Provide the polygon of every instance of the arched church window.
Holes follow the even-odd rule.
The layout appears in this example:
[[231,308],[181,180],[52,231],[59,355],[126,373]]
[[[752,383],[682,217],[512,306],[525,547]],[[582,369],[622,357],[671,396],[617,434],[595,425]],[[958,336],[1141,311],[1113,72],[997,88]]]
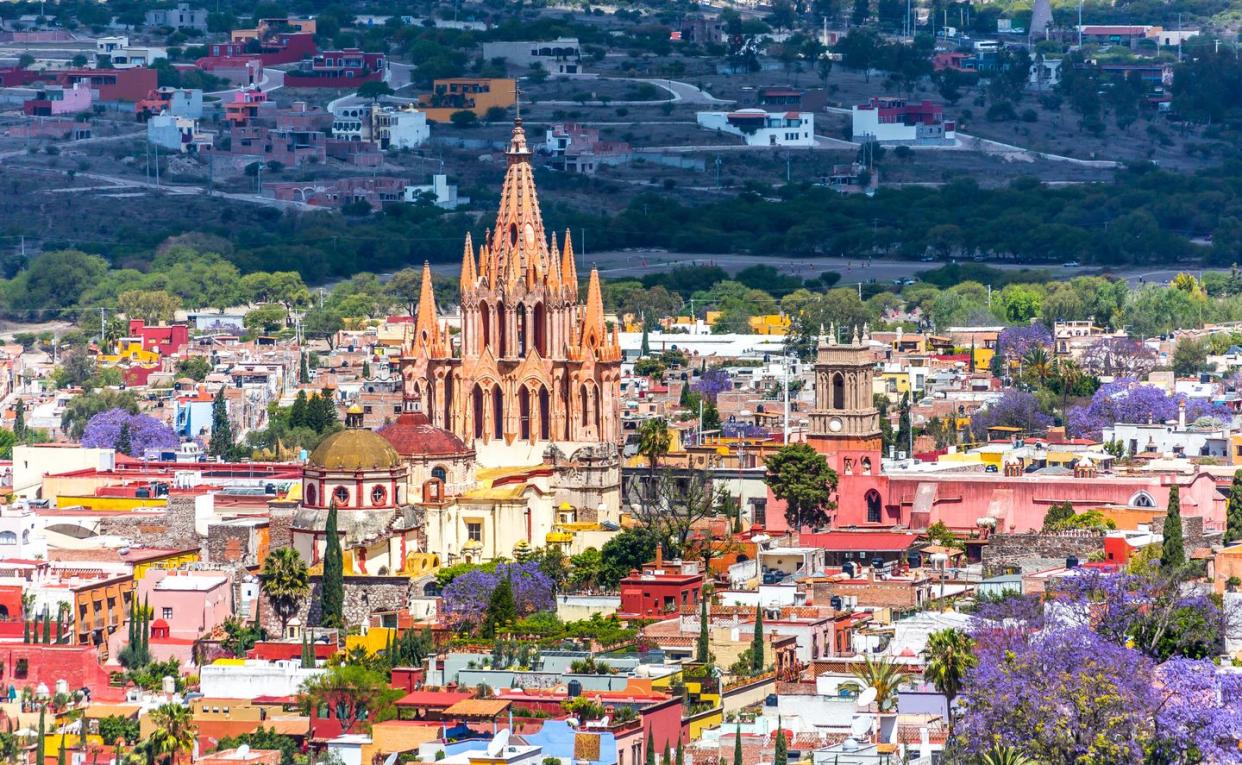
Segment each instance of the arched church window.
[[447,470],[442,466],[437,466],[432,468],[431,473],[432,478],[438,479],[443,482],[447,482]]
[[881,523],[882,500],[877,490],[871,489],[866,493],[865,498],[867,509],[867,523]]
[[381,506],[385,504],[387,497],[387,491],[385,487],[381,486],[374,486],[371,492],[371,500],[373,505],[377,506]]
[[835,373],[832,379],[831,392],[832,397],[831,406],[834,409],[843,409],[845,405],[845,385],[844,376],[840,373]]
[[318,506],[318,492],[316,486],[312,483],[307,484],[305,493],[306,501],[309,506]]
[[333,493],[334,501],[339,505],[349,505],[349,490],[343,486],[337,486]]

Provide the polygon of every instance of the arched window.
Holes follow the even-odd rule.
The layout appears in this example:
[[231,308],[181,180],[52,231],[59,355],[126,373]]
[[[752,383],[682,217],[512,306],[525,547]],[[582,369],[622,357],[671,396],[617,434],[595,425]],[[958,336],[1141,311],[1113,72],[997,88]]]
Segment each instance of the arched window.
[[439,480],[443,482],[447,482],[447,470],[442,466],[437,466],[432,468],[431,473],[431,477]]
[[318,506],[318,492],[314,483],[307,483],[305,491],[306,504],[310,506]]
[[863,475],[871,475],[872,471],[872,463],[869,457],[863,457],[861,461],[861,466]]
[[343,486],[337,486],[333,493],[334,501],[339,505],[348,505],[350,497],[348,489]]
[[30,529],[25,529],[22,533],[22,544],[30,544]]
[[547,388],[541,386],[539,394],[539,435],[540,439],[546,440],[550,438],[550,396]]
[[548,352],[547,345],[547,317],[546,310],[542,302],[536,304],[533,313],[533,347],[538,350],[541,355],[546,357]]
[[372,488],[371,495],[371,501],[374,506],[383,506],[387,499],[387,491],[385,487],[377,485]]
[[516,314],[516,331],[517,353],[518,357],[525,357],[527,350],[527,324],[525,308],[519,305]]
[[17,537],[16,533],[9,531],[0,532],[0,545],[13,545],[17,544]]
[[519,412],[519,430],[520,438],[524,440],[529,440],[531,431],[531,415],[530,408],[531,402],[529,390],[526,386],[522,386],[519,390],[518,394]]
[[443,418],[441,426],[446,429],[452,429],[452,408],[453,386],[453,377],[450,375],[443,380],[443,391],[442,400]]
[[1155,499],[1150,494],[1145,491],[1140,491],[1133,496],[1130,501],[1131,507],[1152,508],[1156,507]]
[[866,493],[865,498],[867,509],[867,523],[881,523],[881,517],[882,501],[879,493],[875,489],[871,489]]
[[484,416],[483,393],[481,388],[477,383],[473,390],[472,395],[474,430],[474,436],[479,439],[483,438],[484,432]]
[[831,408],[836,409],[841,409],[845,408],[845,384],[844,377],[840,372],[833,375],[831,387]]
[[497,439],[502,439],[504,434],[504,417],[502,393],[498,385],[492,390],[493,404],[493,436]]
[[497,345],[494,351],[496,358],[510,357],[507,344],[507,315],[503,302],[498,302],[496,306],[497,336]]
[[488,303],[484,302],[480,304],[480,320],[482,340],[482,347],[485,348],[489,347],[491,343],[491,312]]
[[580,389],[581,426],[587,426],[589,415],[588,388],[584,383]]

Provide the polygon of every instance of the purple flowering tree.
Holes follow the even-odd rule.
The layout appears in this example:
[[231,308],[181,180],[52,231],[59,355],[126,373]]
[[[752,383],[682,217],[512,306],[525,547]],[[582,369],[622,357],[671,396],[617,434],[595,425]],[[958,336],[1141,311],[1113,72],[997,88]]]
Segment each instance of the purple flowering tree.
[[1085,349],[1082,359],[1083,367],[1093,375],[1100,376],[1145,378],[1157,365],[1157,353],[1138,339],[1125,336],[1111,336],[1101,338]]
[[1038,323],[1019,326],[1009,327],[1001,331],[997,339],[997,352],[1005,361],[1016,361],[1023,358],[1034,348],[1050,349],[1054,341],[1051,333],[1045,325]]
[[[92,417],[85,427],[81,441],[85,447],[115,449],[119,447],[131,456],[142,456],[147,449],[176,449],[180,442],[179,437],[169,426],[159,420],[144,414],[132,414],[123,409],[116,408],[104,411]],[[128,438],[128,449],[124,448]]]
[[1158,666],[1155,671],[1157,704],[1153,740],[1150,746],[1153,754],[1149,761],[1171,763],[1236,763],[1242,760],[1237,743],[1242,737],[1242,674],[1222,672],[1209,660],[1172,659]]
[[725,370],[718,368],[713,368],[705,371],[694,386],[694,390],[702,395],[714,404],[720,393],[732,390],[733,384],[729,375]]
[[542,572],[538,562],[521,563],[503,563],[496,565],[494,572],[479,568],[455,577],[444,589],[442,596],[445,609],[450,621],[456,624],[474,624],[481,621],[487,609],[493,591],[502,578],[509,577],[511,582],[518,615],[525,616],[535,612],[555,609],[555,587],[551,579]]
[[971,417],[971,430],[976,439],[986,439],[988,428],[1004,426],[1020,428],[1029,433],[1046,430],[1052,423],[1052,418],[1040,410],[1038,401],[1032,393],[1016,389],[1007,389],[1000,398],[979,410]]
[[1210,417],[1227,420],[1231,417],[1229,410],[1206,399],[1186,397],[1182,394],[1170,395],[1161,388],[1137,382],[1134,378],[1123,378],[1101,386],[1087,405],[1071,408],[1066,416],[1070,434],[1076,437],[1098,437],[1104,428],[1115,423],[1159,423],[1178,418],[1179,403],[1185,401],[1187,422],[1191,422],[1202,417]]

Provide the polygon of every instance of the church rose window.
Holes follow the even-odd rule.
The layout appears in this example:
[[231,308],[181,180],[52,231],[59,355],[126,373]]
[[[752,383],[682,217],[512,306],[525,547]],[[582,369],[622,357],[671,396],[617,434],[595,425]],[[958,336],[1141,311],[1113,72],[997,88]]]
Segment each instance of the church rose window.
[[371,496],[372,505],[380,506],[384,504],[387,498],[387,492],[384,486],[376,486],[372,489]]
[[337,487],[332,494],[338,504],[347,504],[349,501],[349,491],[344,487]]

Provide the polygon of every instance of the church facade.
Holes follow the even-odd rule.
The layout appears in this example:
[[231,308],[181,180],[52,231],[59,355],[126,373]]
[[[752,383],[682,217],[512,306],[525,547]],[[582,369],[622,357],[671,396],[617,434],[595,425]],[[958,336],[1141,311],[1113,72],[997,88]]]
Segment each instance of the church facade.
[[412,338],[404,350],[401,366],[406,396],[418,396],[432,424],[454,433],[487,464],[520,464],[540,457],[550,444],[619,444],[621,437],[620,410],[620,348],[615,328],[606,327],[598,271],[591,269],[584,301],[580,301],[577,267],[570,234],[566,232],[561,243],[545,232],[525,132],[518,120],[506,154],[507,166],[496,220],[477,249],[467,233],[460,276],[461,326],[456,345],[436,314],[429,267],[424,265],[424,280]]

